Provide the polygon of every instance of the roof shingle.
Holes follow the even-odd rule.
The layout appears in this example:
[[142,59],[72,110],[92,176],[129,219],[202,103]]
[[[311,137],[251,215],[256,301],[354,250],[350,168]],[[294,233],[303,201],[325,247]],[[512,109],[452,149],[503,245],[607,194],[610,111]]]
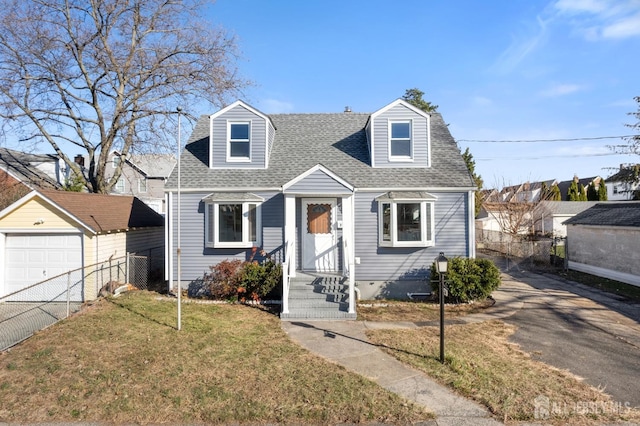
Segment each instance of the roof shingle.
[[[319,164],[357,188],[409,189],[446,187],[451,188],[464,188],[475,187],[458,148],[440,114],[431,114],[431,168],[371,168],[365,126],[371,114],[355,113],[334,114],[275,114],[269,116],[277,130],[268,169],[212,169],[208,168],[209,154],[209,116],[201,116],[181,156],[181,187],[203,189],[278,188],[315,166]],[[165,187],[170,190],[177,188],[177,174],[175,168]]]
[[118,231],[134,228],[164,226],[164,220],[162,216],[157,213],[140,200],[132,196],[121,196],[49,190],[43,190],[38,192],[47,199],[79,220],[97,233],[102,233]]

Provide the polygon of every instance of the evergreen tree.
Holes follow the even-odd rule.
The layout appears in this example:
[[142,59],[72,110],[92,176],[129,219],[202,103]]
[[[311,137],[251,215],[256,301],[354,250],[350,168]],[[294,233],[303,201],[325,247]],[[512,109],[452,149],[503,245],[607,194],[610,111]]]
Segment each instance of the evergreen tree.
[[426,112],[436,112],[438,105],[434,105],[427,101],[423,99],[424,92],[416,88],[407,89],[402,97],[402,99],[406,101],[412,105]]
[[607,189],[603,179],[602,181],[601,179],[599,186],[598,193],[598,201],[606,201],[608,200]]
[[554,184],[551,188],[551,192],[552,194],[549,199],[552,201],[561,201],[562,199],[561,191],[560,190],[558,186],[559,185]]
[[578,198],[577,202],[578,201],[587,201],[587,194],[585,189],[583,185],[581,184],[579,184],[578,191],[579,189]]
[[587,190],[587,200],[590,201],[598,201],[599,199],[599,192],[596,188],[594,183],[592,182],[588,185]]
[[480,175],[475,174],[475,161],[468,147],[467,147],[462,155],[468,169],[472,177],[474,182],[478,189],[475,193],[475,216],[479,215],[482,205],[482,199],[480,191],[483,186],[483,181]]
[[567,196],[566,200],[569,201],[580,201],[580,197],[577,179],[574,178],[574,179],[569,187],[567,191]]

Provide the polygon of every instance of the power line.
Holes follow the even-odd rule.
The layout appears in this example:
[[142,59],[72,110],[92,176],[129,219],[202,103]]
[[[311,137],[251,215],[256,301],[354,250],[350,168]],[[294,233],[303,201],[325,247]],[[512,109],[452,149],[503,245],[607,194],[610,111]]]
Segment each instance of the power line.
[[457,140],[457,142],[478,143],[533,143],[556,142],[585,141],[593,140],[614,139],[622,139],[638,137],[638,135],[622,135],[620,136],[612,136],[592,137],[572,138],[550,139],[517,140],[483,140],[461,139]]
[[474,159],[477,161],[483,161],[506,160],[534,160],[554,158],[559,158],[572,157],[570,158],[579,157],[598,157],[605,156],[624,155],[626,154],[614,153],[601,153],[597,154],[578,154],[556,155],[541,156],[525,157],[491,157]]

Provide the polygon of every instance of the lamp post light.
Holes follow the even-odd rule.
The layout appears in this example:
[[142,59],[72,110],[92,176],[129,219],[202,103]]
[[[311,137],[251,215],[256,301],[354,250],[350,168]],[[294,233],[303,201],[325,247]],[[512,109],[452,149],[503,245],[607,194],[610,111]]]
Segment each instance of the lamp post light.
[[444,274],[446,274],[448,269],[448,259],[445,257],[443,252],[440,252],[438,257],[435,260],[436,271],[439,275],[439,292],[440,314],[440,362],[443,363],[445,359],[444,354],[444,300],[446,288],[444,282]]

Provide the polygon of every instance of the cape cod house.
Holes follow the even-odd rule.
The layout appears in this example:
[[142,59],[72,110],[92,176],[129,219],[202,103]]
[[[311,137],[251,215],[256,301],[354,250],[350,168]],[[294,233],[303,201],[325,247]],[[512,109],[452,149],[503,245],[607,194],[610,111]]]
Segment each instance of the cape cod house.
[[[349,110],[335,114],[264,114],[240,100],[209,116],[201,116],[181,155],[180,169],[175,168],[166,185],[167,207],[166,274],[171,288],[176,289],[178,235],[177,210],[180,205],[181,286],[197,281],[215,263],[232,258],[247,259],[252,247],[260,247],[284,265],[282,318],[355,318],[356,297],[406,297],[407,292],[423,292],[428,290],[429,267],[440,251],[449,256],[475,257],[474,214],[474,184],[458,148],[440,114],[423,112],[402,100],[396,100],[371,114],[355,113]],[[178,169],[180,173],[180,198],[178,194]]]

